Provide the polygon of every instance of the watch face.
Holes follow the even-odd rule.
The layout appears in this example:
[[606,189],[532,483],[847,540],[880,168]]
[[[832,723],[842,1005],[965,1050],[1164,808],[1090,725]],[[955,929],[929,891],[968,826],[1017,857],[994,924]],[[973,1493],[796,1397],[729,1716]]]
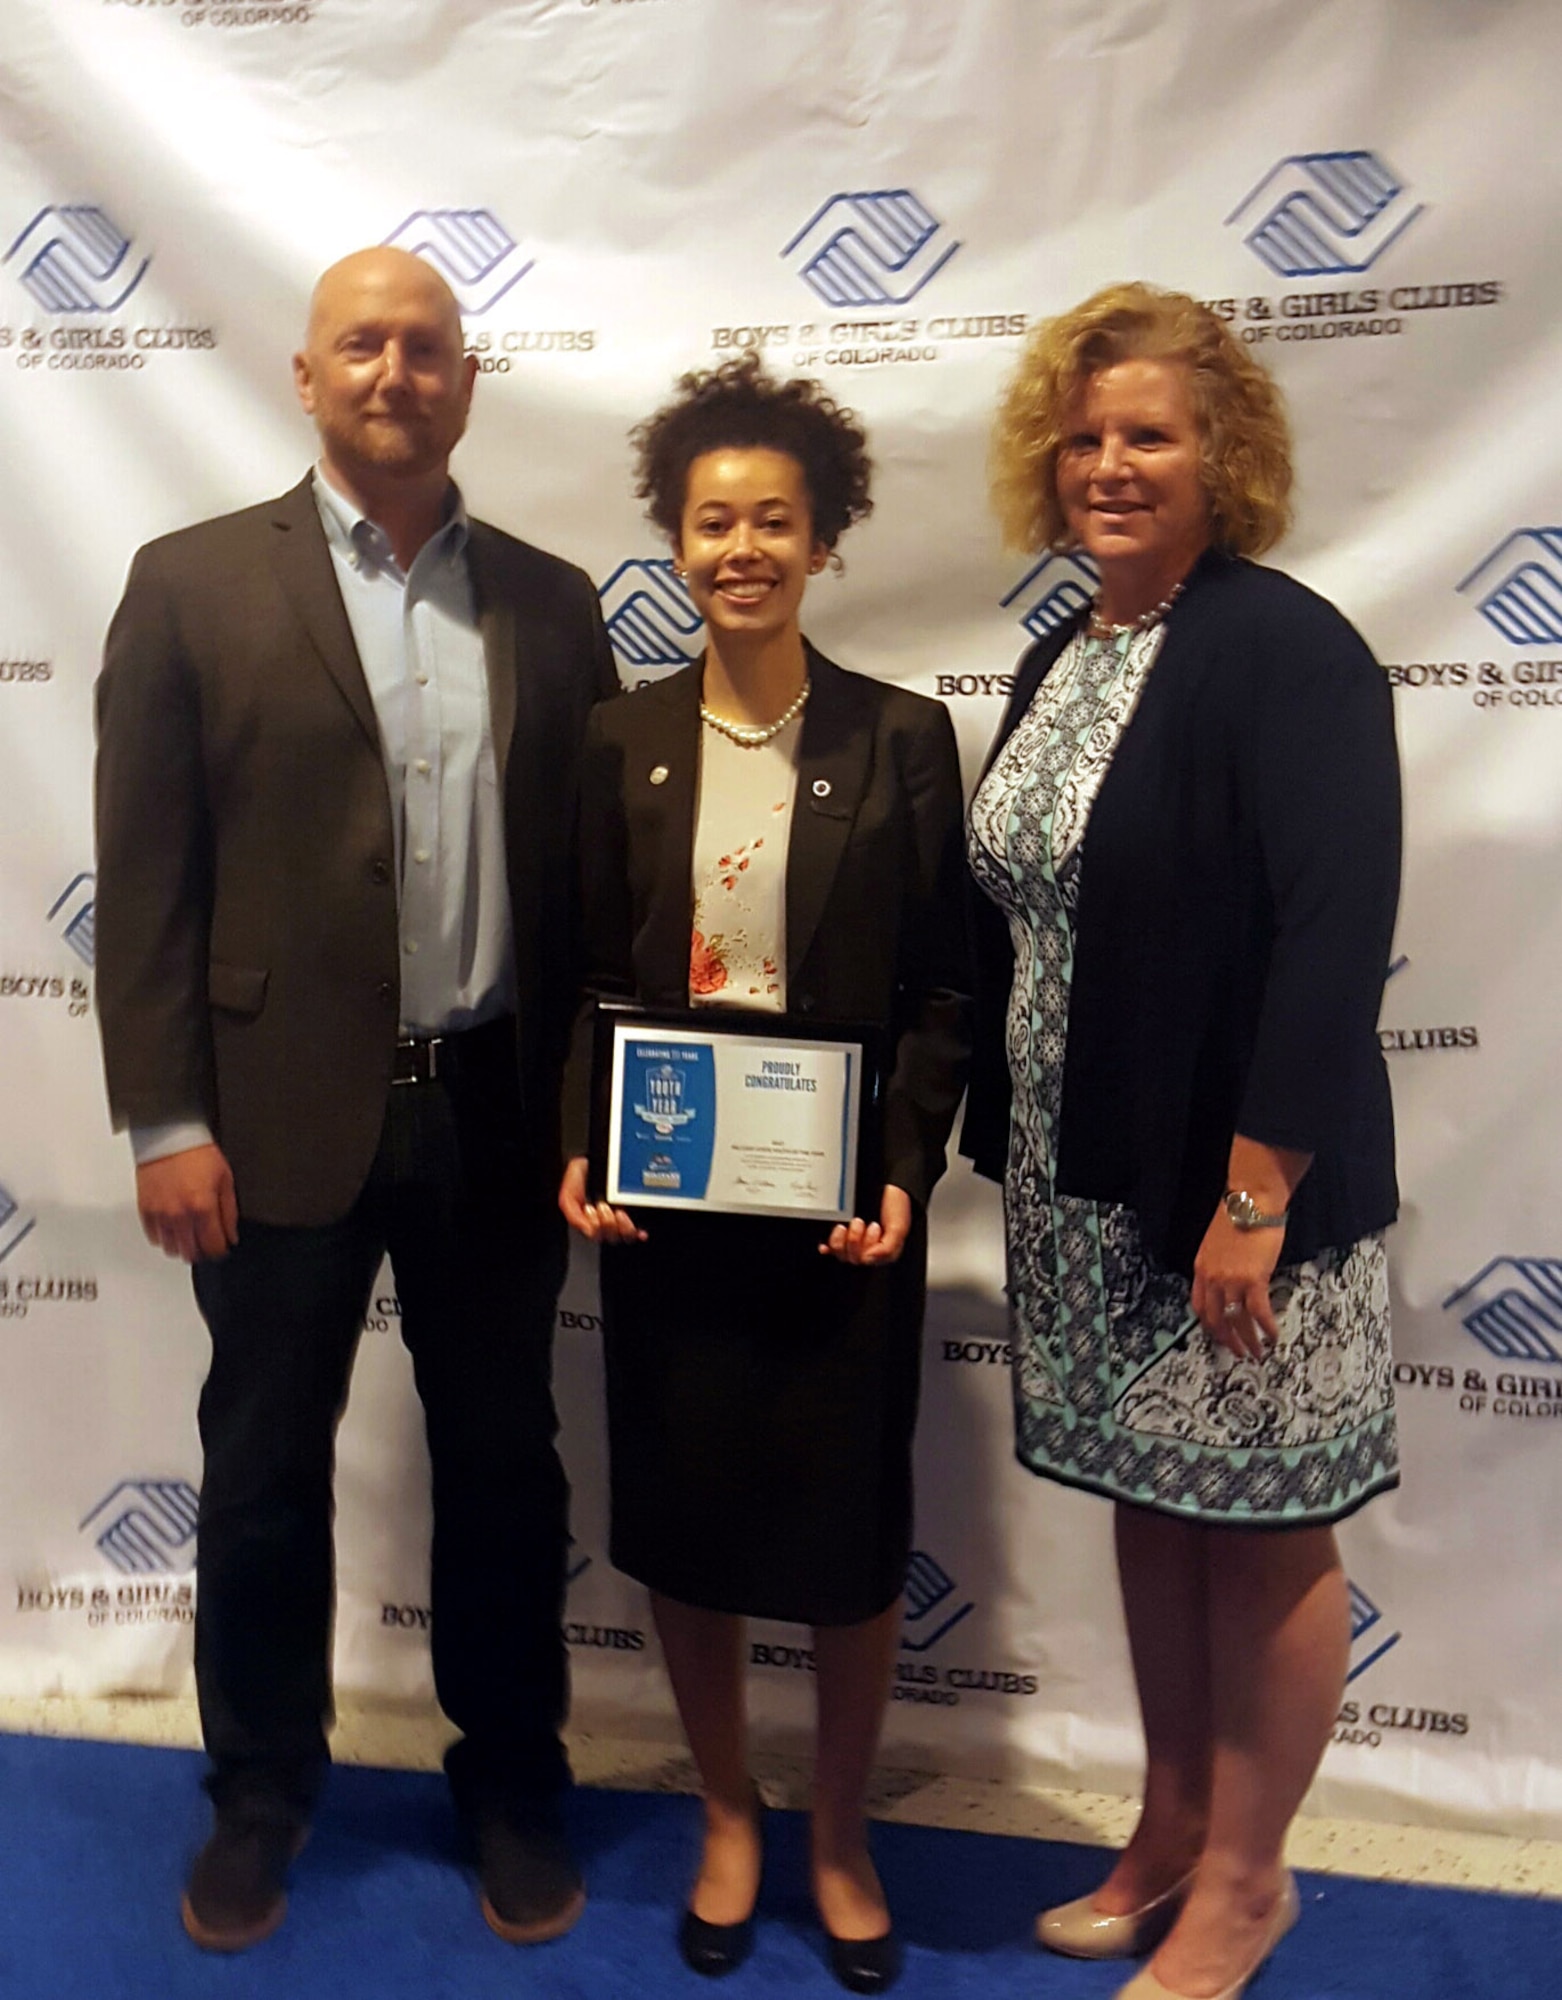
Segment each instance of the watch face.
[[1287,1218],[1284,1213],[1272,1217],[1265,1214],[1251,1195],[1246,1190],[1228,1190],[1223,1199],[1227,1213],[1234,1226],[1241,1230],[1282,1226]]

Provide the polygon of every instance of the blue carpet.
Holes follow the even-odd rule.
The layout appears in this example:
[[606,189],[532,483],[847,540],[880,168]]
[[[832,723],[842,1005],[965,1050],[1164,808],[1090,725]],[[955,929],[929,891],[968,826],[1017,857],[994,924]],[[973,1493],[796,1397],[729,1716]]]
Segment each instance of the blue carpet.
[[[807,1901],[802,1817],[769,1814],[761,1931],[753,1959],[719,1986],[689,1974],[676,1956],[671,1934],[695,1851],[696,1807],[685,1797],[580,1791],[571,1802],[571,1823],[589,1879],[591,1906],[571,1937],[524,1951],[494,1939],[479,1918],[471,1879],[461,1868],[443,1780],[431,1776],[344,1768],[333,1773],[309,1846],[294,1870],[288,1921],[266,1944],[231,1960],[198,1953],[184,1938],[176,1912],[183,1871],[206,1826],[197,1757],[187,1753],[0,1735],[0,1994],[7,2000],[357,2000],[479,2000],[530,1993],[562,2000],[693,2000],[719,1992],[733,2000],[835,1994]],[[1562,1906],[1532,1899],[1303,1877],[1303,1921],[1254,1990],[1259,2000],[1551,2000],[1562,1992]],[[1102,1872],[1100,1851],[1013,1838],[881,1826],[875,1850],[908,1947],[903,1999],[1109,2000],[1126,1969],[1047,1958],[1028,1942],[1037,1907],[1084,1891]]]

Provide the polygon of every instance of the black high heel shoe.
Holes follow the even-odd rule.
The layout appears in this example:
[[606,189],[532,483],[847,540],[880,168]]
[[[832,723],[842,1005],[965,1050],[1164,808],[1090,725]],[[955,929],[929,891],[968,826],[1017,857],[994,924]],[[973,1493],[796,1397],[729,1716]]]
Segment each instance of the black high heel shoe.
[[722,1977],[737,1969],[749,1956],[753,1946],[754,1930],[754,1913],[739,1922],[728,1924],[714,1924],[701,1919],[690,1909],[685,1909],[678,1930],[678,1947],[683,1960],[692,1971],[709,1978]]
[[[751,1955],[754,1939],[755,1917],[753,1909],[744,1919],[728,1924],[714,1924],[698,1917],[691,1908],[685,1908],[678,1929],[678,1948],[688,1968],[704,1977],[719,1978],[737,1969]],[[753,1809],[756,1831],[762,1842],[764,1805],[756,1786],[753,1796]]]
[[826,1933],[831,1969],[838,1982],[852,1993],[873,1995],[887,1992],[898,1978],[903,1964],[902,1948],[897,1934],[893,1928],[878,1937],[865,1940],[848,1940]]

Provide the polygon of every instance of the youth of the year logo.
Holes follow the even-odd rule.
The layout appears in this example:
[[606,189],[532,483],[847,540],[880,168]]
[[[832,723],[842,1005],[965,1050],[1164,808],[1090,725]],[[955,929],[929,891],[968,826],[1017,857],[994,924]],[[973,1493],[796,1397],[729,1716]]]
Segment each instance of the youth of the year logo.
[[837,309],[904,304],[914,298],[953,257],[961,244],[941,240],[942,224],[910,189],[840,193],[826,201],[781,250],[783,259],[799,258],[797,270],[821,300]]
[[1245,225],[1244,242],[1278,276],[1288,279],[1357,274],[1367,271],[1422,213],[1426,204],[1413,201],[1397,174],[1380,155],[1367,150],[1322,152],[1288,156],[1271,169],[1226,218],[1226,226]]

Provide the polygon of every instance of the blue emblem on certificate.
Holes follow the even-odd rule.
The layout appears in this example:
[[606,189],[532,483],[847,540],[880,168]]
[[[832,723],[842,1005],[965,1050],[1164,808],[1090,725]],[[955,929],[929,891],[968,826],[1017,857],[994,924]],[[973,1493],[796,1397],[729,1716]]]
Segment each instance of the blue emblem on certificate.
[[638,1201],[656,1193],[702,1199],[710,1180],[716,1120],[716,1086],[712,1048],[661,1037],[629,1041],[622,1050],[621,1118],[617,1129],[619,1178]]
[[604,1192],[612,1204],[780,1215],[832,1221],[854,1214],[864,1067],[863,1044],[851,1039],[797,1039],[788,1034],[714,1024],[683,1028],[629,1016],[610,1020],[610,1042],[601,1051],[609,1076]]

